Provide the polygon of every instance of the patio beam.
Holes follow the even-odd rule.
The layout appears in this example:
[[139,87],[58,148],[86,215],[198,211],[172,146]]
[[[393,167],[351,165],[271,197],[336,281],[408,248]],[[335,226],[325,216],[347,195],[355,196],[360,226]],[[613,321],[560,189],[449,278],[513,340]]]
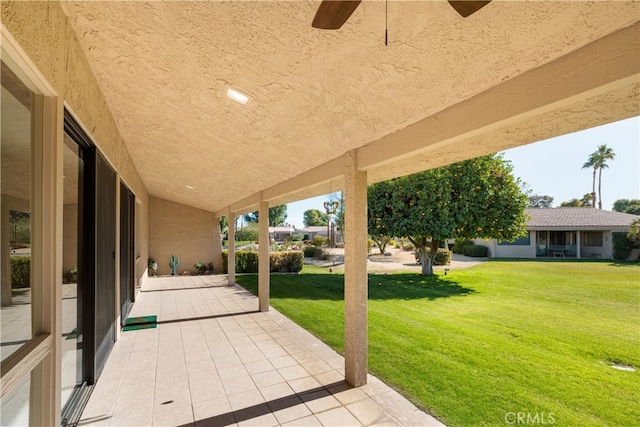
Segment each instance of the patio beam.
[[[632,86],[637,83],[640,70],[638,33],[640,29],[640,22],[590,43],[562,57],[506,81],[458,104],[453,105],[399,131],[387,135],[358,149],[359,168],[369,170],[400,162],[406,165],[407,159],[435,149],[463,141],[485,133],[489,133],[502,127],[516,124],[585,99],[612,92],[617,88]],[[500,147],[497,151],[511,147]]]
[[367,331],[368,327],[367,312],[368,286],[367,265],[367,173],[358,170],[356,151],[352,151],[346,154],[345,175],[345,274],[344,279],[345,297],[345,378],[348,383],[355,387],[361,386],[367,383],[368,361],[368,344]]
[[270,276],[270,271],[269,248],[270,244],[269,237],[269,203],[265,201],[261,201],[259,205],[259,238],[258,281],[259,311],[264,312],[269,310]]

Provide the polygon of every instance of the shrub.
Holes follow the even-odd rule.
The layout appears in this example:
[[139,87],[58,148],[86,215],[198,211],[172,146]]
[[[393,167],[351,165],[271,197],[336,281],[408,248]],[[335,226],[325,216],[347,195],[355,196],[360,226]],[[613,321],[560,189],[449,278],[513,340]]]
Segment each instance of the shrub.
[[447,249],[443,248],[439,248],[437,252],[434,261],[434,265],[449,265],[451,261],[451,252]]
[[[237,241],[249,241],[257,241],[259,237],[259,225],[256,223],[249,223],[243,228],[237,230],[235,235]],[[236,246],[238,244],[236,241]]]
[[207,267],[201,263],[200,262],[196,262],[194,265],[194,267],[196,274],[203,275],[207,269]]
[[627,260],[632,250],[633,249],[639,247],[640,245],[629,238],[625,232],[612,232],[613,252],[613,258],[617,260]]
[[323,237],[319,235],[315,235],[313,238],[312,245],[318,247],[325,245],[328,243],[328,239]]
[[[258,264],[258,253],[253,251],[236,251],[235,254],[236,273],[247,272],[257,272]],[[223,272],[228,274],[228,251],[222,251],[223,263]]]
[[[451,261],[451,253],[448,249],[444,248],[439,248],[434,259],[434,265],[449,265]],[[416,250],[415,254],[416,262],[421,263],[420,258],[418,253]],[[430,253],[430,249],[425,250],[429,256]]]
[[315,254],[314,253],[314,258],[321,260],[325,260],[329,259],[329,254],[326,252],[321,248],[316,248],[317,250]]
[[[269,254],[270,258],[270,272],[298,272],[302,269],[303,263],[303,253],[299,251],[281,251],[279,252],[272,252]],[[236,259],[236,273],[254,273],[258,272],[258,252],[250,251],[236,251],[235,255]],[[222,251],[223,261],[223,269],[224,273],[228,273],[228,251]]]
[[481,245],[472,244],[467,246],[466,246],[463,253],[465,256],[476,257],[487,257],[488,255],[488,247]]
[[305,257],[315,257],[317,252],[321,251],[318,247],[312,246],[305,246],[303,250],[304,256]]
[[303,253],[299,251],[282,251],[270,253],[270,272],[292,272],[296,273],[302,270],[303,264]]
[[406,251],[411,251],[415,250],[415,245],[409,241],[402,243],[402,249]]
[[469,239],[456,239],[454,244],[453,247],[453,252],[459,254],[463,254],[466,247],[473,245],[473,241]]
[[26,288],[30,287],[30,256],[21,256],[17,257],[10,257],[11,279],[12,289],[19,288]]

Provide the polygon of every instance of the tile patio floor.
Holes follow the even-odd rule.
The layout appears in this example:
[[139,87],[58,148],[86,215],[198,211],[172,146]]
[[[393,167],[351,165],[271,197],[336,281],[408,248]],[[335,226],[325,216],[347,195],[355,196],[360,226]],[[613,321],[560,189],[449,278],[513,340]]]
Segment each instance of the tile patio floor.
[[158,315],[158,328],[124,332],[116,343],[79,423],[83,426],[146,426],[150,425],[193,426],[273,426],[277,425],[330,426],[387,425],[429,426],[442,425],[439,421],[419,410],[399,394],[370,374],[366,386],[354,389],[344,382],[344,358],[274,309],[266,313],[257,312],[257,298],[239,286],[226,286],[227,276],[191,276],[193,277],[154,278],[147,281],[132,310],[131,316]]

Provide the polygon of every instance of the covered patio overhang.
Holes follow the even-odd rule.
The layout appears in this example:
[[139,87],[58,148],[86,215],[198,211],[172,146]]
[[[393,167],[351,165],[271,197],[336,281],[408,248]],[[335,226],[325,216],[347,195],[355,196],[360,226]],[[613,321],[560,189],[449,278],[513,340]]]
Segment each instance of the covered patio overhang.
[[[269,207],[339,190],[345,190],[345,307],[346,371],[347,381],[354,385],[366,384],[367,334],[366,306],[367,284],[366,263],[367,251],[366,188],[368,184],[507,149],[637,115],[640,111],[640,63],[638,59],[640,25],[636,23],[580,48],[549,63],[506,81],[475,96],[443,110],[405,128],[328,161],[295,177],[259,191],[216,212],[217,217],[228,216],[231,224],[235,216],[259,208],[261,217],[266,218]],[[260,267],[260,310],[268,310],[269,278],[268,265]],[[261,228],[260,241],[268,241],[268,233]],[[234,282],[234,270],[229,270],[229,284]],[[234,259],[234,249],[230,246],[229,265]]]
[[[320,1],[45,1],[41,2],[1,1],[2,61],[30,91],[33,104],[24,147],[33,147],[26,163],[34,166],[13,172],[15,181],[26,183],[31,178],[34,217],[32,339],[2,368],[3,396],[29,377],[33,378],[29,412],[34,425],[60,425],[62,403],[63,270],[65,162],[64,154],[67,114],[114,171],[107,181],[126,186],[135,194],[137,227],[135,260],[135,280],[147,280],[146,262],[152,249],[154,225],[181,222],[163,242],[167,247],[188,234],[212,227],[211,240],[221,240],[215,218],[257,210],[266,219],[269,207],[342,189],[345,193],[345,344],[344,377],[355,387],[367,383],[367,184],[640,115],[640,4],[636,1],[493,1],[472,16],[462,19],[446,1],[363,1],[342,30],[324,31],[310,27]],[[105,248],[105,295],[115,303],[102,338],[107,347],[119,338],[121,262]],[[269,310],[269,272],[268,245],[260,244],[258,309]],[[120,217],[103,225],[114,247],[121,244]],[[225,97],[228,87],[247,94],[249,102],[243,106]],[[3,148],[2,184],[17,158]],[[114,217],[123,204],[119,193],[108,204]],[[260,242],[268,242],[268,223],[260,223]],[[8,127],[17,125],[15,120],[3,120],[3,147]],[[232,248],[228,281],[234,283]],[[389,44],[385,44],[384,22],[389,27]],[[192,227],[197,212],[201,228]]]
[[[495,0],[472,16],[462,19],[445,1],[390,2],[387,15],[385,2],[363,2],[342,30],[326,32],[310,27],[319,2],[133,2],[2,2],[2,30],[15,38],[17,52],[53,90],[41,91],[55,116],[49,124],[53,138],[44,157],[51,167],[45,200],[49,234],[48,289],[57,289],[61,242],[56,240],[61,227],[63,107],[71,111],[120,175],[136,183],[146,215],[142,263],[149,253],[149,196],[230,218],[256,209],[266,219],[269,207],[342,189],[345,193],[345,377],[354,386],[367,382],[367,351],[366,194],[367,184],[436,167],[635,116],[640,112],[640,3],[633,1],[538,1],[516,2]],[[260,244],[259,307],[262,312],[269,309],[269,277],[268,244]],[[243,107],[223,96],[229,86],[247,94],[251,100]],[[54,305],[48,316],[57,340],[61,339]],[[231,244],[228,281],[234,283],[234,252]],[[260,242],[268,242],[268,223],[260,222]],[[383,20],[389,22],[390,44],[384,45]]]

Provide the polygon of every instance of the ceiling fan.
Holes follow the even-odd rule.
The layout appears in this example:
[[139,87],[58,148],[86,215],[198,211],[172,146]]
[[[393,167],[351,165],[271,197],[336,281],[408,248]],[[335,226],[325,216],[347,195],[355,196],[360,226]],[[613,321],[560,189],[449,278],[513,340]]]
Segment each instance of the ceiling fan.
[[[320,29],[339,29],[349,18],[361,2],[361,0],[349,1],[323,0],[318,9],[312,23],[312,27]],[[448,0],[449,4],[463,17],[467,17],[476,12],[492,0],[478,1]]]

